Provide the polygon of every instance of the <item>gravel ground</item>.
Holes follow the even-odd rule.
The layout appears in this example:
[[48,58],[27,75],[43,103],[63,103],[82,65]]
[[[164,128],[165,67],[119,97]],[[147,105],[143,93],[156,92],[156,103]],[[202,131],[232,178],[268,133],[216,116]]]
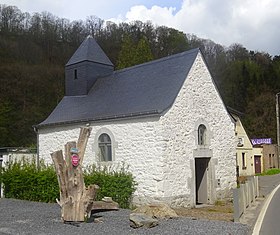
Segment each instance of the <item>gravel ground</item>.
[[49,234],[62,235],[77,234],[81,235],[86,234],[135,235],[146,234],[158,235],[167,234],[173,235],[180,234],[201,234],[216,235],[220,234],[235,235],[247,235],[249,230],[248,226],[240,223],[227,222],[223,221],[195,220],[186,217],[182,217],[174,219],[164,220],[159,220],[159,225],[153,228],[142,228],[134,229],[130,227],[129,216],[131,210],[124,210],[95,213],[90,220],[93,221],[94,218],[99,218],[96,220],[103,221],[98,223],[94,222],[85,223],[81,223],[78,227],[62,223],[60,219],[60,207],[56,204],[52,204],[33,202],[11,199],[0,199],[0,235],[14,234],[45,235]]

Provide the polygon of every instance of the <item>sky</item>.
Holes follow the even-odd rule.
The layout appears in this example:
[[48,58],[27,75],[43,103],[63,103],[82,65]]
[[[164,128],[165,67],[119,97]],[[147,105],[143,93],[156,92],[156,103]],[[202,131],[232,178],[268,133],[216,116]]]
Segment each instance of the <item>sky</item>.
[[238,43],[250,50],[262,52],[266,52],[273,56],[280,55],[280,0],[102,0],[17,0],[0,0],[0,4],[17,6],[23,12],[27,12],[31,13],[47,11],[61,18],[65,18],[71,20],[85,20],[89,16],[96,16],[104,20],[109,20],[117,23],[122,22],[128,22],[138,20],[145,22],[149,20],[157,26],[165,25],[190,34],[194,34],[200,38],[209,39],[226,47],[234,43]]

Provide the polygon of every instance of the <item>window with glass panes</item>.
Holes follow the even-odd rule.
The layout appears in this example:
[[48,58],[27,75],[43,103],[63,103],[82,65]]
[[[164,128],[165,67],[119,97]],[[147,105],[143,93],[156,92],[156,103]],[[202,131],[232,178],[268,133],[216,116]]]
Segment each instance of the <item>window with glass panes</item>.
[[111,139],[109,135],[104,133],[105,134],[101,134],[98,139],[98,144],[100,155],[100,161],[112,161],[112,152]]
[[198,131],[198,145],[206,145],[206,129],[205,125],[201,124],[200,126],[199,124]]

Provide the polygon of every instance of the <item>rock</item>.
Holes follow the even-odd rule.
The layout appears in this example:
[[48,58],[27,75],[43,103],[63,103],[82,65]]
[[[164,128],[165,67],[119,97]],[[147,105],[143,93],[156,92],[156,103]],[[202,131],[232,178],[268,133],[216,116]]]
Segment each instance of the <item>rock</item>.
[[94,218],[93,222],[96,223],[103,223],[103,217],[98,217]]
[[131,213],[130,215],[130,219],[131,223],[130,226],[134,228],[138,228],[144,226],[149,228],[154,227],[158,225],[158,220],[153,218],[150,216],[140,213]]
[[112,198],[110,197],[104,197],[103,196],[102,201],[107,202],[113,202]]
[[152,217],[155,218],[163,219],[163,218],[167,219],[174,218],[178,217],[177,213],[171,208],[167,205],[162,203],[161,204],[147,205],[141,206],[134,210],[133,212],[138,213],[142,213]]

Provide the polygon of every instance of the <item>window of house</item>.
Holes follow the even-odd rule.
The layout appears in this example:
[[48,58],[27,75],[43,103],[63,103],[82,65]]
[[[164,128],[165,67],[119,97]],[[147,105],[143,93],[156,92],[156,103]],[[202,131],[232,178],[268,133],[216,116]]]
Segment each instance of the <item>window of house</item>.
[[238,147],[242,147],[244,144],[244,138],[243,137],[239,137],[238,140],[238,144],[237,145]]
[[269,154],[269,168],[272,168],[271,158],[271,154]]
[[200,126],[199,124],[198,131],[198,145],[206,145],[206,129],[205,125],[201,124]]
[[111,161],[112,161],[112,150],[111,139],[109,135],[104,133],[100,135],[98,139],[98,144],[100,156],[100,161],[106,161],[104,162]]
[[246,163],[245,154],[246,153],[242,152],[242,169],[246,169]]
[[78,75],[77,70],[76,68],[74,71],[74,79],[78,79]]

